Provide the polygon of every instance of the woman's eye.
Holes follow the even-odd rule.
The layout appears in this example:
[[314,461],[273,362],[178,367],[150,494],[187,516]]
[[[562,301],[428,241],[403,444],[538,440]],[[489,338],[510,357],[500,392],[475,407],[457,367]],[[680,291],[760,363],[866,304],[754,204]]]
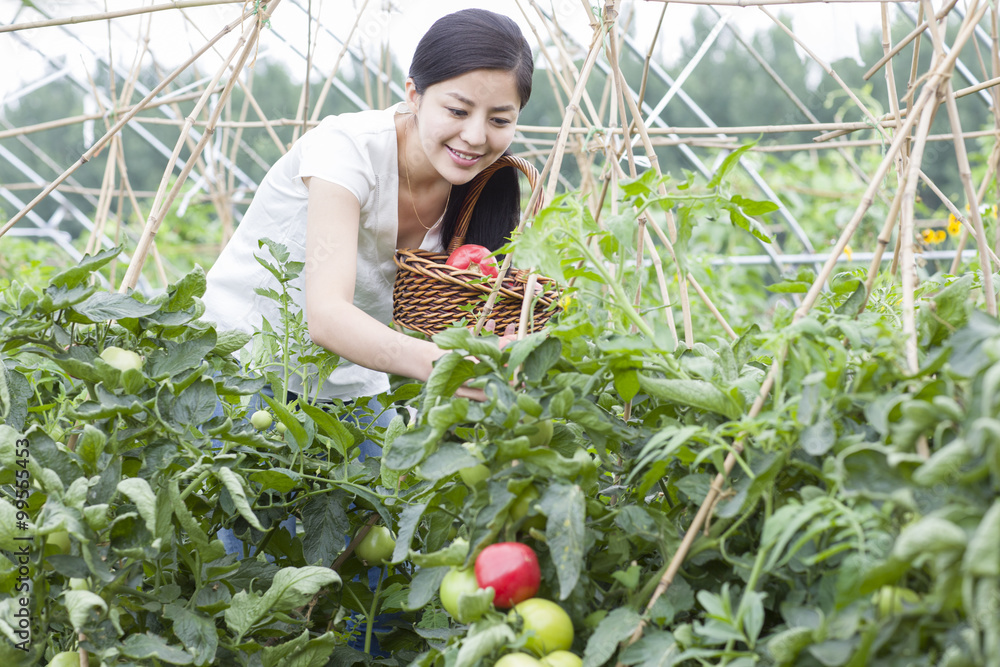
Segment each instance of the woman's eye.
[[448,108],[449,112],[454,116],[459,117],[463,117],[468,114],[465,110],[453,108]]
[[504,118],[494,118],[493,121],[496,125],[503,127],[507,126],[512,122],[508,119]]

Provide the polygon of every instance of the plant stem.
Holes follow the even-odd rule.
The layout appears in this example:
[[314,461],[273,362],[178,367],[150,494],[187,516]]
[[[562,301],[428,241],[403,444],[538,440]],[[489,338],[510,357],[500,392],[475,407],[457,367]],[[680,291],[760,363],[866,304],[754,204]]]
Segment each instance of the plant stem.
[[381,566],[379,570],[378,582],[373,596],[373,600],[367,620],[364,653],[370,654],[371,641],[373,632],[373,627],[379,601],[380,594],[383,581],[383,575],[385,571],[385,566]]

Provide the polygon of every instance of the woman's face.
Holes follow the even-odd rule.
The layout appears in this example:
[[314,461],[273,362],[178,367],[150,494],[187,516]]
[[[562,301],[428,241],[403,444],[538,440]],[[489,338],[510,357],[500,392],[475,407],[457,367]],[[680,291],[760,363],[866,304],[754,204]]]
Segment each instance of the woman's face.
[[441,176],[454,185],[466,183],[503,154],[513,141],[520,105],[514,73],[500,70],[473,70],[462,75],[428,86],[422,95],[417,93],[411,79],[407,81],[406,96],[407,104],[416,116],[416,133],[426,161]]

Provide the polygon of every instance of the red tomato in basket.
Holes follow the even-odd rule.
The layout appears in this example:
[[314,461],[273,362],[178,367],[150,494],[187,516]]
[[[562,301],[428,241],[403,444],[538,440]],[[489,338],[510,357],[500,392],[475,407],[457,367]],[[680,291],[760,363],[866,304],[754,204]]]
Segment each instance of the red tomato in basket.
[[498,277],[498,266],[494,257],[490,256],[491,251],[484,246],[473,244],[465,244],[455,249],[449,256],[445,263],[450,266],[462,270],[474,270],[478,268],[480,273],[494,278]]

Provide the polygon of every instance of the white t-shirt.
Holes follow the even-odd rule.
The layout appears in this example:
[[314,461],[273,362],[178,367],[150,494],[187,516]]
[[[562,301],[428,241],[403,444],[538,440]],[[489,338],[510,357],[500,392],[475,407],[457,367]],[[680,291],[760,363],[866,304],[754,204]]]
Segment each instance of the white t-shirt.
[[[221,330],[233,329],[251,333],[266,319],[276,331],[282,325],[277,301],[258,295],[254,289],[264,287],[279,291],[277,280],[253,257],[257,254],[274,263],[266,247],[258,247],[258,239],[268,238],[287,247],[290,261],[304,262],[307,219],[308,189],[301,179],[313,176],[342,186],[356,196],[361,206],[354,305],[388,326],[392,316],[392,287],[396,271],[393,259],[396,247],[398,220],[398,160],[394,115],[409,111],[401,104],[392,108],[329,116],[294,143],[289,152],[276,161],[263,180],[234,235],[207,274],[207,289],[203,298],[207,309],[203,319],[215,322]],[[377,394],[389,388],[386,374],[343,361],[319,388],[318,397],[349,399]],[[425,235],[420,248],[441,251],[441,219]],[[301,276],[291,283],[291,296],[298,308],[305,312],[305,284]],[[288,388],[301,394],[301,384],[296,377]]]

